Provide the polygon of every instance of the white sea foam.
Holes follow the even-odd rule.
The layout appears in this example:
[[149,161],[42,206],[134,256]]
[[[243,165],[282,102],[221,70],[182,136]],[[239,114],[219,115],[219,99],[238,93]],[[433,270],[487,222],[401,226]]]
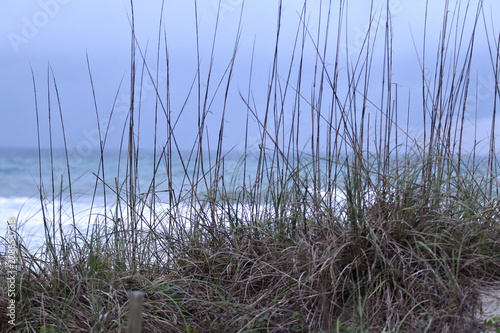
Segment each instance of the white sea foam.
[[[5,237],[7,233],[7,220],[13,218],[17,221],[17,231],[23,243],[31,251],[36,250],[46,241],[46,225],[51,234],[55,232],[55,241],[60,237],[60,227],[65,237],[72,237],[75,233],[75,226],[83,234],[87,234],[97,222],[102,228],[104,220],[110,223],[106,227],[111,227],[117,218],[127,221],[127,207],[124,203],[119,207],[114,203],[109,201],[105,212],[102,197],[98,197],[92,202],[91,196],[84,196],[74,199],[72,205],[69,199],[58,201],[54,204],[49,199],[44,199],[43,210],[39,197],[29,197],[0,198],[0,235]],[[242,204],[221,203],[213,208],[208,203],[198,202],[199,206],[192,207],[186,203],[170,207],[167,203],[157,202],[153,213],[149,204],[140,203],[137,214],[142,230],[147,231],[150,227],[154,227],[156,232],[178,233],[177,228],[189,229],[195,220],[205,224],[215,223],[230,226],[232,222],[238,225],[242,223],[246,224],[252,221],[272,221],[277,213],[272,205],[249,206]],[[332,204],[339,209],[345,201],[345,195],[339,191],[333,193],[321,191],[318,199],[327,204]],[[314,207],[310,206],[305,213],[306,217],[315,216]],[[278,214],[290,215],[294,213],[286,210]]]
[[103,209],[97,205],[90,214],[91,203],[88,199],[82,200],[75,200],[73,204],[74,214],[70,202],[54,203],[44,200],[44,210],[42,210],[42,206],[39,198],[28,198],[24,197],[4,198],[0,198],[0,236],[5,237],[7,233],[7,220],[12,219],[16,220],[16,231],[22,243],[31,250],[36,249],[43,244],[45,237],[44,211],[45,213],[45,221],[52,227],[52,223],[56,223],[56,228],[62,226],[64,234],[72,232],[71,227],[74,222],[80,230],[84,231],[88,225],[89,217],[96,216],[102,213]]
[[[111,227],[118,217],[126,221],[128,212],[126,204],[121,204],[119,208],[115,203],[109,202],[104,210],[103,198],[96,198],[93,203],[91,197],[84,197],[73,200],[73,204],[69,200],[53,203],[48,200],[44,200],[43,209],[39,198],[29,198],[25,197],[5,198],[0,197],[0,236],[4,238],[0,243],[4,245],[7,234],[8,225],[7,221],[13,219],[17,221],[16,231],[22,243],[31,251],[35,251],[43,245],[46,239],[47,229],[56,243],[60,237],[60,228],[65,237],[72,237],[75,233],[75,226],[81,234],[91,233],[94,226],[98,223],[100,228],[104,226],[103,222],[108,222],[107,227]],[[136,214],[139,223],[138,227],[148,231],[153,219],[155,228],[159,228],[158,232],[164,232],[168,226],[169,216],[175,216],[176,228],[181,223],[188,229],[190,225],[189,221],[194,213],[185,205],[180,205],[175,208],[175,212],[172,212],[168,204],[158,202],[155,206],[154,215],[148,205],[138,205]],[[170,233],[176,230],[169,230]]]

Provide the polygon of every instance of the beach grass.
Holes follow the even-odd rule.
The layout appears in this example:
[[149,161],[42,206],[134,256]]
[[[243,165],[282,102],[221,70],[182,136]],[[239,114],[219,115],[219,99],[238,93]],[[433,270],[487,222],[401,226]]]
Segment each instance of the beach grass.
[[[225,165],[231,145],[224,141],[226,106],[233,83],[233,68],[238,65],[238,41],[217,89],[211,66],[204,69],[198,53],[198,71],[192,91],[197,107],[196,138],[188,155],[182,152],[176,139],[176,120],[170,108],[170,85],[163,91],[156,85],[158,74],[151,72],[135,35],[132,10],[130,106],[122,140],[125,175],[105,175],[106,128],[100,128],[100,158],[95,187],[104,193],[104,214],[88,220],[88,230],[80,230],[72,212],[73,231],[68,233],[56,208],[45,203],[60,200],[56,178],[48,185],[41,183],[40,200],[44,218],[45,245],[34,252],[19,238],[16,307],[18,317],[14,327],[2,313],[0,321],[1,332],[122,332],[132,325],[129,321],[129,293],[143,291],[142,328],[146,332],[479,332],[486,329],[476,316],[480,309],[479,288],[500,280],[500,204],[495,132],[496,103],[492,113],[492,131],[487,153],[465,150],[463,133],[475,38],[478,30],[487,30],[482,7],[466,9],[475,18],[472,31],[462,30],[458,7],[449,7],[443,14],[443,28],[439,41],[425,41],[419,57],[421,74],[420,109],[403,112],[396,82],[392,82],[393,48],[390,12],[380,22],[370,13],[370,27],[356,58],[342,48],[346,2],[323,4],[324,30],[311,31],[306,23],[307,6],[301,14],[293,54],[282,54],[280,37],[281,9],[280,0],[273,65],[264,93],[267,99],[263,110],[252,99],[254,63],[249,69],[248,93],[239,92],[247,116],[244,149],[236,176],[232,179]],[[145,80],[156,86],[156,119],[164,117],[167,125],[166,143],[155,137],[153,175],[146,189],[138,182],[140,146],[137,121],[140,117],[135,86]],[[166,35],[159,29],[157,62],[165,61],[168,76],[170,71]],[[500,68],[498,43],[491,39],[492,70],[498,81]],[[210,116],[220,121],[215,141],[210,142],[205,123]],[[259,146],[249,146],[249,121],[258,124]],[[421,117],[423,131],[413,137],[408,120]],[[180,161],[184,171],[182,185],[173,181],[175,161]],[[209,109],[213,93],[222,98],[224,107],[218,113]],[[314,89],[300,77],[305,70],[314,70]],[[426,50],[437,42],[435,63],[427,63]],[[374,48],[384,48],[382,64],[373,64]],[[51,116],[63,126],[63,111],[58,103]],[[304,68],[311,47],[315,58],[314,68]],[[291,59],[285,71],[278,64],[278,58]],[[71,161],[68,156],[66,175],[71,185]],[[339,12],[338,28],[330,18],[332,12]],[[68,210],[73,204],[72,189],[68,187]],[[0,302],[5,309],[8,295],[1,291]],[[160,168],[166,169],[167,179],[156,177]],[[380,82],[371,82],[375,71],[380,72]],[[58,91],[53,73],[48,82]],[[36,99],[36,119],[42,117]],[[166,187],[159,196],[159,183]],[[498,87],[492,99],[500,98]]]

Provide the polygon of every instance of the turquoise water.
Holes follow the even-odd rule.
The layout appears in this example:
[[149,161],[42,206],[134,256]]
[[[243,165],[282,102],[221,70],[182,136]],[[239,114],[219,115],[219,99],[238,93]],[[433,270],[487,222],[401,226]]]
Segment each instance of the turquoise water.
[[[117,198],[116,192],[123,194],[127,191],[126,174],[126,154],[113,151],[104,153],[104,177],[100,165],[100,156],[95,154],[86,156],[70,153],[67,159],[64,150],[42,150],[40,159],[38,149],[22,149],[0,148],[0,235],[6,235],[7,219],[16,218],[19,228],[26,234],[43,236],[43,227],[44,221],[41,207],[42,197],[46,213],[50,220],[61,220],[63,224],[73,222],[73,217],[84,226],[96,217],[104,215],[103,206],[105,196],[108,208],[107,215]],[[156,167],[156,197],[159,209],[162,202],[168,201],[168,181],[167,166],[164,159],[155,162],[153,151],[140,151],[137,163],[137,194],[147,193],[151,185],[154,170]],[[188,163],[189,153],[184,153],[182,159],[177,156],[171,157],[172,183],[176,194],[187,189],[189,182],[186,178],[185,167],[188,175],[192,175],[194,161]],[[236,154],[225,158],[226,174],[238,173],[242,155]],[[69,175],[71,178],[71,199],[69,187]],[[204,171],[209,173],[214,171],[208,168]],[[71,166],[68,176],[67,163]],[[199,188],[203,191],[203,184],[199,183]],[[146,200],[150,200],[152,196],[147,196]]]
[[[70,164],[70,173],[73,192],[79,195],[92,195],[96,182],[103,179],[99,156],[94,154],[87,156],[70,153],[67,160],[64,150],[54,150],[51,155],[50,150],[41,150],[41,160],[37,149],[22,149],[0,148],[0,198],[14,198],[38,196],[41,187],[43,192],[52,192],[52,183],[55,183],[54,192],[67,192],[69,183],[67,165]],[[125,160],[122,154],[121,159],[121,164],[119,164],[120,152],[114,151],[105,155],[105,163],[104,176],[111,179],[103,178],[110,186],[115,183],[114,179],[118,176],[125,177]],[[153,168],[153,155],[149,153],[139,154],[139,171],[143,181],[151,177]],[[161,178],[166,176],[166,172],[159,167],[157,177]],[[101,193],[98,186],[98,194],[103,194]]]
[[[71,234],[71,223],[76,223],[83,228],[87,228],[95,221],[105,216],[112,218],[116,212],[117,191],[122,196],[126,196],[128,187],[126,173],[126,154],[121,154],[117,151],[106,152],[104,156],[104,177],[100,165],[100,156],[96,155],[69,154],[67,159],[64,150],[42,150],[40,159],[38,149],[12,149],[0,148],[0,237],[7,233],[7,219],[16,218],[19,230],[25,240],[39,238],[32,243],[40,246],[44,236],[44,221],[41,202],[44,206],[47,220],[65,225]],[[167,168],[165,159],[155,159],[152,151],[140,151],[137,163],[137,184],[136,193],[143,204],[145,216],[155,216],[167,214],[169,210],[169,178],[171,178],[175,197],[189,201],[191,185],[197,184],[197,193],[204,195],[204,181],[193,182],[194,160],[189,161],[189,153],[184,153],[182,159],[178,156],[174,156],[170,159],[171,167]],[[224,157],[224,186],[227,191],[241,190],[243,182],[243,161],[241,153],[233,153]],[[320,188],[320,197],[333,197],[338,204],[342,203],[345,197],[340,188],[346,174],[339,174],[337,186],[330,194],[326,188]],[[255,176],[257,161],[253,156],[247,159],[246,183],[252,186]],[[214,154],[206,156],[204,171],[209,179],[214,179],[215,171],[210,167],[214,159]],[[152,197],[149,190],[155,167],[156,168],[155,199],[155,212],[149,211]],[[182,215],[189,215],[190,202],[186,202],[185,207],[180,207]],[[67,162],[70,166],[72,198],[70,195]],[[327,167],[324,158],[318,167],[323,174]],[[274,171],[268,169],[265,178]],[[172,175],[168,174],[168,170],[172,170]],[[106,212],[103,208],[106,201]],[[306,167],[303,172],[308,172]]]

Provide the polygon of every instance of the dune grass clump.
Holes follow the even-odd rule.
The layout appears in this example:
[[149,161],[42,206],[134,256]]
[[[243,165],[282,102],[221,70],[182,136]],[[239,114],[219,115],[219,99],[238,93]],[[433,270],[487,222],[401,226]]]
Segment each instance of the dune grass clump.
[[[102,188],[104,212],[89,221],[88,230],[81,230],[72,215],[73,232],[64,231],[60,214],[46,209],[46,198],[40,195],[46,242],[38,251],[31,251],[20,238],[16,327],[11,327],[6,316],[0,317],[1,332],[122,332],[127,326],[129,291],[144,291],[143,332],[479,332],[485,328],[475,315],[480,311],[479,287],[500,281],[500,203],[494,128],[496,113],[493,109],[491,141],[486,155],[464,150],[465,113],[475,37],[484,17],[481,5],[477,8],[472,31],[461,30],[460,0],[454,9],[446,7],[435,64],[421,62],[423,131],[413,138],[408,123],[396,121],[415,115],[398,110],[399,100],[396,82],[392,82],[392,25],[390,11],[381,22],[373,12],[368,16],[371,24],[357,58],[343,57],[341,49],[346,5],[340,2],[336,39],[333,30],[333,3],[322,8],[328,12],[326,29],[320,25],[316,38],[305,22],[309,14],[305,2],[292,55],[282,55],[279,30],[283,19],[280,2],[273,67],[265,90],[267,98],[264,111],[251,98],[254,87],[249,84],[249,95],[238,92],[247,115],[244,152],[239,162],[242,169],[232,178],[225,164],[229,158],[224,139],[225,112],[208,111],[211,94],[223,94],[224,105],[229,102],[237,56],[238,34],[232,58],[218,86],[213,93],[211,74],[203,82],[200,60],[194,88],[198,93],[198,134],[190,152],[185,155],[177,146],[175,122],[170,108],[170,85],[166,86],[167,95],[156,84],[135,35],[132,18],[131,101],[126,133],[122,136],[126,174],[114,179],[104,173],[107,132],[103,129],[99,167],[96,171],[96,188]],[[157,117],[166,116],[168,142],[154,150],[154,174],[146,187],[138,182],[139,132],[133,120],[141,114],[134,101],[136,76],[140,71],[141,81],[150,79],[156,90]],[[301,77],[311,47],[315,58],[313,91]],[[220,118],[216,145],[210,145],[204,122],[211,116]],[[257,124],[261,142],[255,150],[247,145],[250,120]],[[179,162],[185,173],[180,185],[173,180],[173,162]],[[279,71],[278,57],[291,58],[287,73]],[[373,63],[375,48],[383,47],[382,67]],[[376,71],[381,75],[380,90],[370,88]],[[499,59],[498,43],[490,47],[492,59]],[[165,168],[167,180],[157,177],[158,169]],[[500,68],[497,61],[491,66],[497,79]],[[9,300],[2,291],[0,303],[4,308]],[[67,177],[72,174],[68,157]],[[170,63],[166,51],[167,74]],[[433,75],[425,71],[433,65]]]

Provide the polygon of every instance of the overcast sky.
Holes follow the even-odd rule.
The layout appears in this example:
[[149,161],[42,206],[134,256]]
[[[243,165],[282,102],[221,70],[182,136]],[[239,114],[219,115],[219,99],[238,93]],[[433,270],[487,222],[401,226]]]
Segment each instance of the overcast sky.
[[[130,88],[130,2],[122,0],[3,0],[0,20],[0,147],[33,147],[37,146],[35,106],[31,69],[35,75],[42,126],[42,145],[47,145],[47,75],[49,63],[54,73],[61,99],[68,143],[74,149],[90,144],[95,146],[97,123],[86,59],[87,53],[91,67],[99,112],[102,124],[109,115],[117,94],[115,122],[110,131],[110,146],[117,145],[126,116],[123,111],[127,104]],[[255,39],[254,80],[253,92],[257,107],[262,107],[266,96],[266,86],[272,64],[276,31],[278,0],[246,0],[243,17],[242,31],[232,86],[232,98],[238,101],[227,117],[227,140],[237,146],[240,142],[246,111],[238,93],[247,94],[252,46]],[[194,12],[194,0],[165,0],[162,30],[166,32],[169,49],[172,90],[172,113],[175,117],[183,105],[196,74],[196,42]],[[393,28],[394,73],[393,80],[405,94],[409,91],[416,101],[421,95],[421,77],[417,54],[422,53],[422,37],[425,0],[390,0]],[[476,125],[483,134],[489,130],[493,105],[495,81],[481,18],[476,39],[473,72],[471,76],[473,83],[470,106],[467,112],[468,124],[474,128],[476,101],[478,108],[478,120]],[[165,84],[165,49],[162,36],[162,60],[160,66],[156,67],[156,52],[162,0],[142,0],[134,3],[136,35],[142,52],[146,52],[148,66],[154,74],[158,71],[160,84]],[[232,55],[242,0],[222,0],[213,74],[214,82],[221,79]],[[282,75],[286,74],[304,0],[284,0],[281,31]],[[198,0],[198,13],[202,66],[206,77],[218,4],[218,0]],[[349,35],[348,50],[352,53],[358,52],[368,25],[370,0],[349,0],[347,31]],[[195,93],[189,100],[176,130],[176,136],[183,148],[189,148],[196,133],[197,107]],[[435,55],[442,23],[445,0],[430,2],[428,22],[428,52]],[[150,82],[144,82],[142,99],[143,125],[141,139],[151,141],[155,93]],[[317,27],[319,6],[322,1],[324,20],[328,1],[309,0],[307,22],[311,32]],[[491,23],[491,13],[500,13],[500,1],[484,0],[484,6],[487,25],[493,24],[498,39],[499,21]],[[309,70],[304,76],[312,78],[315,56],[313,51],[306,60]],[[213,109],[215,126],[219,120],[220,99],[215,99]],[[421,125],[421,106],[414,111],[415,127]],[[330,37],[336,38],[336,19],[332,19]],[[471,1],[470,20],[474,15],[478,1]],[[52,88],[52,111],[58,112]],[[374,1],[376,8],[381,9],[386,0]],[[59,127],[58,113],[54,113],[52,121]],[[338,1],[332,1],[334,12],[338,10]],[[455,10],[455,1],[450,1],[450,11]],[[411,31],[417,45],[415,51]],[[466,33],[471,33],[470,21]],[[468,1],[461,1],[464,8]]]

